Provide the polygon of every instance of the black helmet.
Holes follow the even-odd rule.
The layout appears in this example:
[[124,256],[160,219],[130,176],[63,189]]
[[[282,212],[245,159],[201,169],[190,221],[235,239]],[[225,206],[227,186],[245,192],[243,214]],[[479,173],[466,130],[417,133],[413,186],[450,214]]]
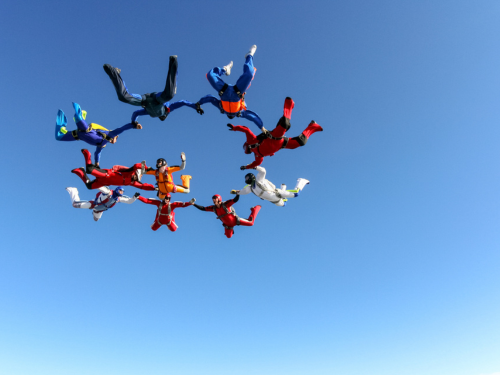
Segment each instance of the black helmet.
[[255,182],[256,178],[254,174],[250,173],[248,173],[245,177],[245,182],[250,185],[251,185]]
[[167,165],[167,163],[165,159],[161,158],[160,157],[157,161],[156,166],[158,168],[163,167],[161,166]]

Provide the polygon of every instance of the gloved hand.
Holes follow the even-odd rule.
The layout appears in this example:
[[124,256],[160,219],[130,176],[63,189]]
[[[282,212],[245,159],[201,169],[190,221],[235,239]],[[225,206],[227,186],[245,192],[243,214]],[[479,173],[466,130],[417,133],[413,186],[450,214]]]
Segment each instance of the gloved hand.
[[155,187],[154,191],[159,191],[159,188],[157,187]]
[[193,198],[188,202],[192,205],[195,203],[196,199],[194,198]]
[[262,133],[267,136],[271,135],[270,134],[270,132],[263,126],[261,129]]
[[227,126],[228,126],[230,131],[233,130],[233,125],[231,124],[227,124]]
[[239,190],[232,190],[231,189],[230,194],[238,194],[239,192]]
[[140,196],[140,194],[141,193],[137,192],[134,194],[134,198],[136,198]]
[[247,169],[246,166],[242,166],[241,165],[240,170],[244,170]]
[[196,104],[196,109],[197,113],[200,113],[198,114],[202,115],[204,114],[204,110],[201,107],[200,103],[198,101]]
[[181,161],[185,162],[186,161],[186,157],[184,152],[181,152]]

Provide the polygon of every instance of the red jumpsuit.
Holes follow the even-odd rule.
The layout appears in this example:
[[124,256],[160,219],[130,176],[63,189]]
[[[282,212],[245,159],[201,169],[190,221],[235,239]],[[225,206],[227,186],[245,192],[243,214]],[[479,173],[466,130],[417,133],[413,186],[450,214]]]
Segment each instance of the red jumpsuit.
[[294,149],[305,145],[312,134],[318,131],[323,131],[322,127],[313,121],[308,126],[298,137],[290,138],[284,136],[291,126],[290,122],[291,114],[294,104],[292,98],[286,98],[284,108],[284,116],[280,118],[275,129],[270,132],[271,137],[267,137],[263,134],[257,136],[248,128],[244,126],[232,126],[230,130],[244,132],[247,140],[246,142],[251,152],[255,153],[255,161],[244,168],[251,169],[262,164],[264,156],[272,156],[278,151],[283,148],[290,149]]
[[[153,185],[136,181],[132,181],[132,177],[138,173],[136,171],[141,169],[141,163],[137,163],[133,167],[129,168],[122,166],[116,165],[111,169],[101,169],[93,167],[92,166],[90,174],[97,178],[93,181],[88,181],[87,175],[83,169],[74,169],[72,172],[78,175],[87,186],[90,189],[97,189],[104,186],[114,185],[117,186],[132,186],[144,190],[152,191],[156,189]],[[87,166],[91,164],[91,153],[87,150],[81,150],[85,157]]]
[[151,225],[151,229],[154,231],[158,230],[162,225],[166,225],[170,231],[175,232],[178,227],[175,221],[175,214],[174,209],[180,207],[187,207],[192,204],[188,202],[175,202],[171,203],[169,202],[165,203],[162,201],[154,199],[150,199],[139,196],[138,199],[144,203],[154,205],[158,207],[154,223]]
[[195,204],[198,209],[206,211],[215,212],[217,216],[217,218],[221,220],[223,225],[225,229],[225,234],[227,238],[231,238],[234,233],[234,226],[240,225],[243,226],[253,226],[258,213],[261,208],[260,204],[252,208],[251,209],[251,213],[248,219],[242,219],[237,216],[235,212],[234,208],[230,207],[239,199],[239,196],[236,198],[223,202],[218,209],[215,205],[204,207]]

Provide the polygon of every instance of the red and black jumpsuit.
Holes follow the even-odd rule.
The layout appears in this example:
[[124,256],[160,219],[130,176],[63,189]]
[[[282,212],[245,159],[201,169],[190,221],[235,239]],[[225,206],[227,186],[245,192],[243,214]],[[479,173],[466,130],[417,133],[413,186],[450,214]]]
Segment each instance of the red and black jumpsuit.
[[139,189],[151,191],[155,190],[154,186],[150,184],[140,182],[136,180],[132,181],[132,177],[137,174],[137,170],[141,170],[141,163],[137,163],[133,167],[129,168],[122,166],[116,165],[111,169],[100,169],[91,164],[91,155],[89,151],[84,149],[82,152],[86,158],[87,171],[97,179],[90,181],[87,174],[83,168],[78,168],[71,171],[79,176],[86,185],[88,189],[97,189],[104,186],[114,185],[117,186],[132,186]]
[[261,208],[260,204],[252,208],[251,209],[251,213],[248,219],[243,219],[237,216],[235,211],[232,205],[239,200],[239,194],[234,198],[229,200],[222,203],[218,208],[214,205],[209,206],[205,207],[195,204],[193,205],[200,210],[205,211],[213,212],[217,215],[217,219],[221,220],[223,225],[225,229],[225,234],[227,238],[231,238],[234,233],[234,226],[240,225],[243,226],[253,226],[258,213]]
[[270,131],[270,137],[263,134],[256,136],[248,127],[236,125],[237,126],[230,126],[230,130],[243,132],[246,136],[246,145],[255,155],[255,161],[244,168],[251,169],[262,164],[263,160],[265,156],[272,156],[278,151],[283,148],[288,149],[294,149],[305,145],[312,134],[318,131],[324,131],[320,125],[313,121],[307,127],[299,136],[292,138],[285,137],[285,134],[291,126],[290,122],[291,114],[294,104],[292,98],[286,98],[284,108],[284,116],[282,116],[274,130]]
[[158,207],[154,223],[151,225],[151,229],[154,231],[158,230],[162,225],[166,225],[170,231],[175,232],[178,227],[175,221],[175,214],[174,209],[181,207],[187,207],[192,204],[188,202],[173,202],[173,203],[162,201],[155,199],[150,199],[139,196],[138,199],[142,202],[148,204],[154,205]]

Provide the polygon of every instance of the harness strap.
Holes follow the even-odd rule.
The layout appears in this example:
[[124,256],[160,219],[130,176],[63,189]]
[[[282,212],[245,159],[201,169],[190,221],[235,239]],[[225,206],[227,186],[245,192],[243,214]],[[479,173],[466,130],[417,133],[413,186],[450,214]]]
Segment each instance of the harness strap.
[[79,130],[77,129],[72,131],[71,132],[71,133],[73,137],[75,140],[79,140],[78,134]]
[[157,220],[157,224],[162,225],[160,222],[160,217],[163,216],[167,216],[168,220],[168,223],[164,225],[169,225],[170,225],[172,221],[171,214],[171,206],[169,202],[167,214],[163,214],[162,211],[162,209],[164,205],[163,201],[159,204],[157,215],[158,213]]
[[219,96],[223,97],[222,96],[228,87],[228,85],[229,84],[225,83],[222,88],[219,92]]
[[236,93],[240,99],[243,99],[244,95],[244,93],[241,93],[239,89],[235,84],[233,87]]

